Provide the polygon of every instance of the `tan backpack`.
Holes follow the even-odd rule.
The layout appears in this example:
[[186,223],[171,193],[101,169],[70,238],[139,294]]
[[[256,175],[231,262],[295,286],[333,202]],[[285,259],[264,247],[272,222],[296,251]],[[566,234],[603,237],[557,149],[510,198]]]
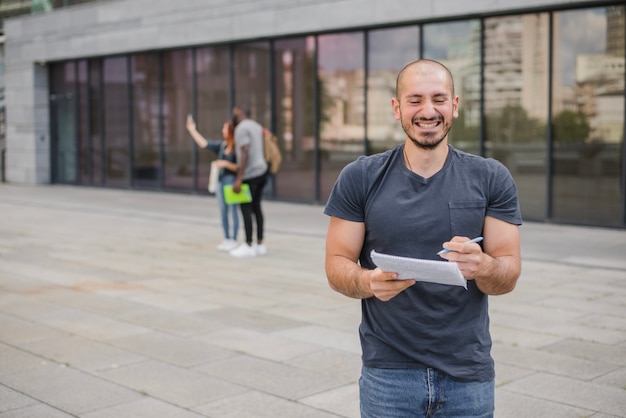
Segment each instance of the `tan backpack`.
[[277,137],[268,129],[263,129],[263,138],[264,152],[265,158],[268,164],[269,173],[276,174],[280,169],[282,161],[282,156]]

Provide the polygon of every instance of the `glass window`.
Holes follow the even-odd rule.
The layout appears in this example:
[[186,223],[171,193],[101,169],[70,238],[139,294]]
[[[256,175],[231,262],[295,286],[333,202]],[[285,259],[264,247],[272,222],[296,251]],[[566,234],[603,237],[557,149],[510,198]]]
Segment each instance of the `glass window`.
[[560,221],[604,225],[622,225],[621,212],[624,199],[621,187],[624,121],[624,7],[613,6],[605,8],[596,8],[554,13],[553,110],[553,175],[552,217]]
[[365,154],[364,127],[364,110],[365,106],[364,87],[364,32],[347,33],[322,35],[318,39],[318,67],[320,111],[320,197],[320,201],[326,201],[341,169],[359,156]]
[[549,40],[549,14],[529,14],[486,19],[484,24],[485,54],[484,60],[485,94],[484,104],[486,128],[485,148],[487,157],[498,159],[508,167],[517,183],[522,214],[525,219],[545,220],[546,209],[547,165],[547,144],[546,131],[548,112]]
[[[226,46],[201,48],[196,50],[195,69],[197,76],[197,112],[196,117],[197,129],[205,138],[215,140],[223,138],[221,133],[224,122],[231,117],[232,105],[230,101],[231,82],[230,75],[230,48]],[[198,159],[198,190],[207,190],[207,186],[211,161],[216,159],[216,155],[207,150],[199,150]],[[194,142],[187,132],[184,136],[188,142]]]
[[109,186],[128,186],[130,182],[129,169],[129,117],[130,110],[129,102],[128,57],[108,57],[103,60],[103,78],[104,112],[103,125],[104,139],[105,183]]
[[104,165],[103,142],[103,138],[101,134],[102,125],[101,123],[103,111],[102,100],[103,96],[101,91],[102,87],[101,67],[102,63],[100,59],[95,59],[88,62],[89,80],[88,108],[89,112],[89,120],[88,124],[89,128],[88,141],[91,147],[92,176],[93,184],[103,184],[103,171]]
[[270,46],[269,42],[252,42],[235,46],[234,51],[234,75],[235,105],[247,108],[250,112],[250,117],[265,127],[271,127],[271,122],[270,69]]
[[405,134],[399,121],[395,120],[392,109],[391,100],[395,95],[395,85],[398,74],[406,64],[419,58],[419,33],[417,25],[408,27],[376,30],[368,32],[367,130],[368,144],[368,153],[378,153],[392,148],[399,143],[404,142]]
[[54,170],[55,180],[62,183],[72,183],[77,182],[78,178],[77,158],[78,152],[76,117],[77,103],[76,84],[76,62],[66,62],[51,66],[51,94],[50,99],[51,113],[52,138],[54,145]]
[[459,107],[459,117],[454,122],[449,135],[449,143],[462,150],[476,154],[480,153],[479,143],[481,116],[480,100],[481,96],[480,62],[481,52],[481,25],[479,20],[466,20],[455,22],[428,24],[423,26],[423,58],[436,60],[447,66],[454,76],[455,92],[460,98]]
[[86,60],[82,60],[77,63],[78,73],[78,119],[79,123],[78,130],[79,156],[79,165],[80,175],[79,182],[83,184],[91,184],[92,180],[91,176],[92,170],[92,151],[90,141],[88,120],[89,122],[89,91],[88,68]]
[[163,53],[163,103],[162,107],[163,119],[164,165],[165,169],[164,184],[166,188],[185,189],[191,190],[193,186],[193,143],[186,129],[185,123],[187,114],[192,113],[191,103],[192,77],[193,70],[190,49],[167,52]]
[[310,202],[315,200],[314,164],[315,156],[315,56],[315,42],[312,36],[275,41],[274,45],[275,93],[274,113],[276,117],[275,129],[283,155],[283,161],[280,173],[269,180],[275,197]]
[[151,54],[140,54],[131,56],[133,136],[133,184],[140,187],[160,187],[160,140],[161,136],[160,93],[160,61],[158,53]]

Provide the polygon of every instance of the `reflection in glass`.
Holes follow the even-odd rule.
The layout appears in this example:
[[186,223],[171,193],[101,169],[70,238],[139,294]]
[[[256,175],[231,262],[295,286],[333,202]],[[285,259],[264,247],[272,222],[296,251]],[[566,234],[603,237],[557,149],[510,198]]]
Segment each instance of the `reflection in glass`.
[[621,208],[624,198],[620,184],[624,138],[624,7],[611,6],[606,8],[597,8],[555,13],[554,17],[553,132],[553,196],[552,217],[560,221],[604,225],[617,225],[621,223]]
[[318,67],[320,106],[320,197],[320,201],[326,201],[333,185],[339,173],[344,166],[365,152],[364,129],[364,36],[363,32],[321,35],[318,39]]
[[[205,138],[213,140],[222,139],[221,129],[225,121],[231,117],[231,104],[229,100],[230,88],[230,59],[228,46],[217,46],[197,49],[195,59],[197,83],[197,110],[196,117],[197,129]],[[209,176],[210,164],[217,156],[208,150],[199,150],[198,157],[198,190],[206,190]],[[193,146],[193,141],[187,132],[184,137]],[[192,113],[191,108],[185,107],[187,113]]]
[[275,41],[274,46],[275,92],[274,114],[276,119],[275,131],[283,153],[283,161],[280,173],[272,179],[274,197],[310,202],[315,200],[314,162],[315,156],[315,82],[314,37],[303,37]]
[[387,150],[404,141],[405,135],[401,125],[394,117],[391,104],[391,98],[395,96],[395,87],[397,75],[406,64],[419,58],[419,33],[417,25],[399,28],[373,30],[368,32],[368,69],[367,92],[367,121],[368,153],[373,154]]
[[484,99],[486,130],[486,156],[500,160],[511,172],[517,184],[522,214],[525,219],[545,220],[545,200],[547,183],[546,146],[546,130],[548,111],[549,18],[548,14],[528,14],[487,19],[484,24],[485,32],[485,60],[484,74],[485,78]]
[[92,155],[89,134],[89,128],[88,124],[89,116],[89,93],[87,60],[81,60],[77,62],[78,76],[78,119],[79,123],[78,130],[79,156],[79,163],[80,177],[79,182],[82,184],[91,184],[92,162]]
[[247,108],[250,112],[250,117],[265,127],[271,126],[270,80],[270,46],[269,42],[253,42],[237,45],[234,50],[234,74],[235,104]]
[[158,53],[132,55],[131,62],[133,103],[133,151],[134,185],[141,187],[160,187],[160,148],[159,144],[161,135],[160,124],[160,93],[159,89],[160,81],[160,62]]
[[130,178],[128,170],[129,164],[129,99],[128,61],[127,57],[109,57],[102,60],[103,70],[103,90],[104,94],[103,107],[104,118],[103,122],[104,140],[105,184],[109,186],[129,186]]
[[102,126],[101,122],[103,110],[101,104],[102,97],[101,88],[102,79],[101,76],[101,59],[91,59],[88,66],[89,74],[89,120],[88,124],[89,128],[88,140],[90,144],[92,152],[91,160],[92,162],[92,170],[91,172],[93,184],[103,184],[103,179],[104,157],[101,130]]
[[164,188],[185,189],[191,190],[193,186],[193,143],[185,127],[186,117],[191,110],[192,71],[191,50],[186,49],[167,52],[163,53],[163,103],[162,107],[163,117],[164,173]]
[[455,22],[428,24],[423,26],[423,58],[436,60],[447,66],[453,75],[455,84],[455,94],[460,97],[459,108],[459,117],[454,122],[449,135],[449,143],[462,150],[476,154],[480,153],[479,141],[481,117],[480,100],[481,94],[480,63],[481,51],[480,47],[481,27],[479,20],[466,20]]

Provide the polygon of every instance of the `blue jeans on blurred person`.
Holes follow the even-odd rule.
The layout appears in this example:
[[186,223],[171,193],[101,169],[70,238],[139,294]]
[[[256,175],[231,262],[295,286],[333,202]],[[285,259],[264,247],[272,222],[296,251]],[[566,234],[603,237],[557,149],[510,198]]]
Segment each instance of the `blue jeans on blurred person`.
[[480,417],[489,418],[494,416],[494,394],[495,388],[494,381],[478,382],[464,382],[456,380],[441,372],[431,368],[415,369],[380,369],[363,367],[359,383],[360,389],[360,396],[361,418],[376,418],[469,417]]
[[[221,216],[221,220],[225,239],[237,240],[237,237],[239,226],[238,204],[233,204],[229,205],[225,203],[223,189],[224,185],[232,185],[234,182],[236,177],[233,175],[223,175],[219,180],[216,192],[216,197],[219,207]],[[230,224],[229,217],[232,222],[232,234],[230,231]]]

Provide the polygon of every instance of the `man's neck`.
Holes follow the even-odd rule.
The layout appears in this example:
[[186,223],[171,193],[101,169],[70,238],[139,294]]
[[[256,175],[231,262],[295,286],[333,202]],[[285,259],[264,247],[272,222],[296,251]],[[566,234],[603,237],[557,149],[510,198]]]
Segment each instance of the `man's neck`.
[[418,147],[409,139],[407,139],[404,146],[405,160],[405,164],[410,170],[424,178],[429,178],[438,172],[443,168],[449,152],[447,140],[442,141],[435,149],[425,149]]

